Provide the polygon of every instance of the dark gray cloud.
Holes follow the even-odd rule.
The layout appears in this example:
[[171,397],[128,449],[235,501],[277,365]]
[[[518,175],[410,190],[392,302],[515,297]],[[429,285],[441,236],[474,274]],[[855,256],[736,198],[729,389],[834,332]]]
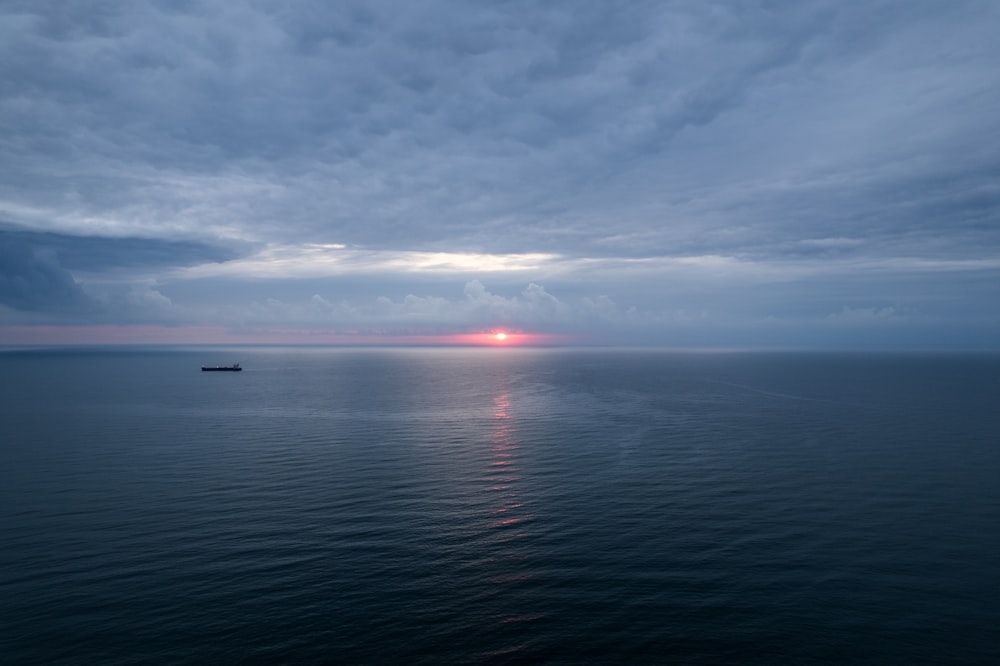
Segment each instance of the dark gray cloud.
[[[527,303],[524,289],[534,284],[566,307],[534,311],[531,327],[592,328],[586,303],[602,303],[607,326],[649,336],[697,320],[704,329],[779,320],[836,332],[874,312],[959,328],[996,315],[1000,247],[1000,121],[1000,46],[995,38],[1000,6],[986,0],[845,3],[832,0],[679,2],[222,2],[7,2],[0,11],[0,213],[15,229],[4,275],[35,271],[6,305],[56,303],[57,285],[82,292],[123,321],[282,320],[333,326],[342,319],[433,318],[420,307],[441,298],[453,305],[436,310],[441,320],[473,326],[499,314],[467,307],[463,286],[477,280],[501,297]],[[351,307],[322,309],[312,296]],[[380,296],[400,307],[378,310]]]
[[25,242],[0,237],[0,306],[32,312],[57,312],[72,316],[90,309],[90,302],[69,272],[61,266],[55,253],[40,250]]
[[149,238],[85,236],[0,227],[0,243],[9,248],[11,255],[16,254],[53,257],[61,268],[71,271],[100,272],[121,269],[141,268],[152,269],[200,264],[210,262],[222,262],[240,255],[232,248],[220,247],[197,242]]

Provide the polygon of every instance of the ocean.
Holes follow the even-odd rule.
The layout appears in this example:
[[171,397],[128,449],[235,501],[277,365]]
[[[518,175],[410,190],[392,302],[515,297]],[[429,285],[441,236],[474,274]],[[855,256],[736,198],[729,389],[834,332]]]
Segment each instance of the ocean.
[[[570,349],[154,348],[9,350],[0,354],[0,658],[4,664],[267,663],[625,663],[629,664],[1000,663],[1000,354],[716,353]],[[202,373],[199,366],[242,362],[241,373]]]

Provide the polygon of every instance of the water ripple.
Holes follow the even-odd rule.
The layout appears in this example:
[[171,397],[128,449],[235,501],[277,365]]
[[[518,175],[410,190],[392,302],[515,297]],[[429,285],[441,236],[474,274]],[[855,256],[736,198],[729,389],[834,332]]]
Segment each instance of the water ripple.
[[[595,353],[281,352],[246,354],[244,377],[203,378],[191,353],[0,356],[6,376],[26,377],[22,386],[0,388],[6,441],[1,451],[0,649],[9,663],[196,661],[474,663],[740,663],[919,662],[934,654],[946,661],[985,663],[999,657],[993,635],[1000,616],[992,591],[998,588],[1000,420],[994,408],[1000,364],[996,357],[930,358]],[[95,387],[94,375],[117,378]]]

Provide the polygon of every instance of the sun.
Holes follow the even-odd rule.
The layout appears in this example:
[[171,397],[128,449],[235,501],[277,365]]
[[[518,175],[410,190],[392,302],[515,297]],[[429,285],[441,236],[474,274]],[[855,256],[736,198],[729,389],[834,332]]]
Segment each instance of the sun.
[[495,339],[499,341],[503,341],[507,338],[507,334],[503,332],[499,332],[495,334]]

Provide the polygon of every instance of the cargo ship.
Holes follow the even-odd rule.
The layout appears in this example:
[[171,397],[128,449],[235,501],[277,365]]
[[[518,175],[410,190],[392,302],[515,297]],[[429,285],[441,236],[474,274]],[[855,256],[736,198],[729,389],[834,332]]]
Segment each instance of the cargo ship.
[[202,371],[227,371],[236,372],[243,371],[239,363],[235,363],[230,366],[201,366]]

